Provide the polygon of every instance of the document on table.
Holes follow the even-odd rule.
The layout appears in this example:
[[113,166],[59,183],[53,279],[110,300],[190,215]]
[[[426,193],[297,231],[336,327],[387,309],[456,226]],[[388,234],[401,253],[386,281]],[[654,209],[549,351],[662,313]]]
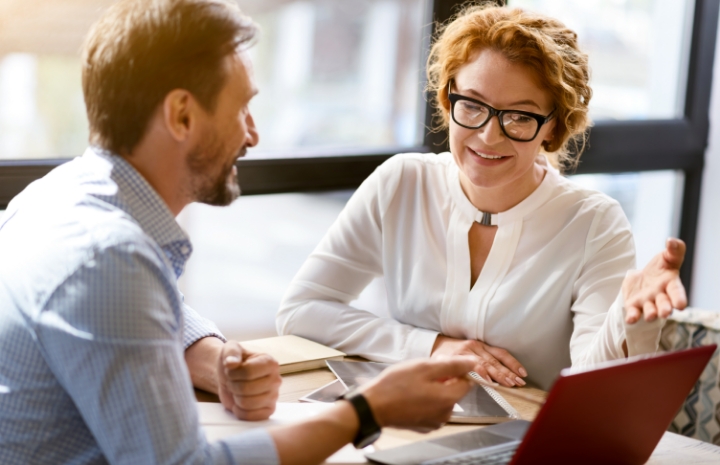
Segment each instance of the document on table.
[[720,447],[704,442],[666,431],[646,465],[675,465],[679,463],[699,465],[708,465],[720,463]]
[[[240,421],[220,403],[204,402],[197,402],[200,423],[209,441],[214,441],[234,435],[256,428],[266,428],[295,422],[310,418],[332,407],[332,404],[312,403],[278,403],[275,412],[267,421]],[[361,450],[355,449],[352,444],[348,444],[326,460],[326,463],[339,464],[346,464],[367,463],[363,453],[369,451],[372,447]]]

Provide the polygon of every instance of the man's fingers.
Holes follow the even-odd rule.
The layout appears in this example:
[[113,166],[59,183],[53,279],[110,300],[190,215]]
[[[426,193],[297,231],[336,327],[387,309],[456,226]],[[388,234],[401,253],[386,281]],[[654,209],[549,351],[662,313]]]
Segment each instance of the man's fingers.
[[267,409],[275,406],[278,398],[278,392],[268,392],[260,395],[250,396],[246,396],[234,395],[233,397],[234,405],[241,409],[249,411],[252,410]]
[[248,381],[270,376],[279,375],[279,367],[277,362],[270,356],[266,354],[255,354],[250,356],[236,369],[226,368],[226,375],[229,380],[234,381]]
[[667,290],[667,294],[673,307],[681,310],[687,307],[687,297],[685,289],[679,277],[677,277],[668,284],[666,290]]
[[527,372],[519,361],[512,356],[507,350],[500,348],[486,345],[486,350],[498,360],[506,367],[512,371],[513,371],[515,376],[523,377],[527,376]]
[[426,361],[425,375],[430,379],[443,379],[455,377],[462,377],[474,368],[477,363],[477,358],[470,356],[452,356],[452,357],[432,359]]
[[232,409],[233,414],[240,420],[249,421],[259,421],[266,420],[273,414],[275,410],[275,406],[249,410],[243,409],[235,405]]
[[[470,389],[471,384],[463,379],[456,378],[445,383],[443,387],[442,395],[447,399],[449,404],[451,404],[451,408],[455,404],[455,400],[464,397]],[[447,412],[450,414],[452,412]]]
[[270,392],[278,392],[281,381],[281,377],[271,376],[266,376],[261,378],[248,381],[228,381],[226,385],[228,389],[233,395],[248,396],[252,396],[264,394]]
[[235,341],[229,341],[223,345],[221,355],[221,359],[223,366],[227,369],[233,369],[238,367],[243,362],[243,358],[246,354],[240,344]]
[[666,242],[666,248],[663,252],[663,258],[670,269],[679,269],[683,263],[686,249],[686,245],[682,240],[675,238],[668,238]]

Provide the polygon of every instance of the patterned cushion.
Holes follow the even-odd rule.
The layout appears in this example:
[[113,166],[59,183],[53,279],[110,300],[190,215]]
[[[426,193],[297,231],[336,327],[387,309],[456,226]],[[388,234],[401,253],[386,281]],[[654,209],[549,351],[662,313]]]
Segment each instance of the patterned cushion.
[[[715,353],[707,366],[686,399],[682,407],[667,430],[704,441],[720,445],[720,348]],[[713,344],[720,346],[720,312],[695,309],[687,309],[682,312],[674,312],[663,328],[660,343],[661,350],[667,351],[683,349]]]

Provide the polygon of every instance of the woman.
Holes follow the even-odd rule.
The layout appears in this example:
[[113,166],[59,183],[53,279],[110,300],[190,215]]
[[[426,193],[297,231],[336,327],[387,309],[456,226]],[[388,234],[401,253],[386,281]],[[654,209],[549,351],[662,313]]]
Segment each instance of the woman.
[[[684,253],[684,243],[675,239],[641,272],[627,273],[634,267],[635,255],[630,226],[618,203],[601,193],[582,188],[562,177],[556,168],[578,162],[569,155],[569,144],[583,148],[591,94],[587,56],[578,49],[576,34],[556,20],[521,10],[487,6],[470,7],[439,32],[428,61],[429,86],[443,127],[449,131],[450,153],[396,155],[377,169],[355,193],[331,229],[295,277],[278,312],[277,323],[279,334],[296,334],[378,362],[447,354],[473,354],[480,374],[508,386],[525,385],[524,377],[547,389],[562,368],[656,351],[662,320],[675,308],[685,308],[686,297],[677,275]],[[375,276],[384,275],[391,318],[381,318],[348,305]]]

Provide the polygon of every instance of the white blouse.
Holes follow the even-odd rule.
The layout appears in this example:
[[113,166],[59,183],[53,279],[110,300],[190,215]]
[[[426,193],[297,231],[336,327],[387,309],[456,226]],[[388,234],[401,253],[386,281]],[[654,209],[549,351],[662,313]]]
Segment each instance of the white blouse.
[[[483,217],[462,192],[458,169],[450,154],[399,154],[381,165],[356,191],[332,227],[296,275],[286,293],[276,319],[278,334],[295,334],[371,360],[391,362],[429,356],[438,333],[457,338],[476,339],[508,350],[528,370],[530,380],[547,390],[563,367],[584,365],[624,357],[622,344],[627,339],[629,355],[656,351],[663,320],[625,326],[621,287],[626,272],[635,266],[635,250],[629,224],[618,202],[601,193],[580,187],[547,166],[542,155],[537,160],[547,171],[538,189],[516,206],[492,217],[498,228],[489,255],[475,284],[471,287],[468,235],[471,225]],[[384,275],[391,319],[348,306],[375,276]]]

